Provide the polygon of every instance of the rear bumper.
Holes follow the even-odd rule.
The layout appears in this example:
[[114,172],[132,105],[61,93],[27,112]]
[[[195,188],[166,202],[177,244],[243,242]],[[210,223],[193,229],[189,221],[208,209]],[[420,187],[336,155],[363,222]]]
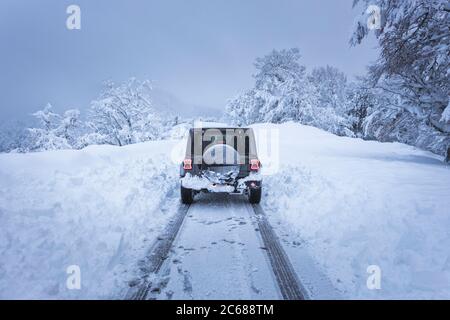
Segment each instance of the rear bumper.
[[182,186],[186,188],[201,192],[226,193],[245,193],[248,189],[252,188],[256,189],[261,188],[262,182],[262,178],[260,174],[251,172],[248,176],[241,178],[237,178],[233,184],[219,184],[213,183],[206,178],[200,175],[193,175],[190,173],[185,173],[185,175],[181,177],[180,181]]

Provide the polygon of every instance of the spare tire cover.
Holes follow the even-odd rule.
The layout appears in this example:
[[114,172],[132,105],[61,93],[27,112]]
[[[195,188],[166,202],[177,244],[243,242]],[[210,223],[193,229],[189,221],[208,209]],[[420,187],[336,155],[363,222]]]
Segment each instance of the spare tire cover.
[[237,151],[232,147],[228,145],[224,144],[216,144],[206,149],[203,155],[203,160],[207,167],[207,169],[203,171],[204,176],[214,183],[231,183],[235,180],[239,173],[240,169],[239,162],[239,155]]
[[226,144],[216,144],[211,146],[204,151],[203,156],[203,160],[205,164],[210,165],[239,165],[238,161],[239,159],[239,155],[237,151],[232,147]]

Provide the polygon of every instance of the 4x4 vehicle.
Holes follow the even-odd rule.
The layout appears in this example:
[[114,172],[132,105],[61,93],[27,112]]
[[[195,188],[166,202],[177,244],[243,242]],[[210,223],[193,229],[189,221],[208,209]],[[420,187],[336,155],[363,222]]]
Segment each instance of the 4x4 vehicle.
[[250,203],[259,203],[261,199],[262,185],[262,178],[260,172],[261,165],[257,155],[254,131],[250,128],[222,127],[190,128],[186,150],[185,157],[180,167],[181,189],[181,202],[188,204],[192,203],[196,194],[202,192],[219,192],[233,194],[242,194],[247,195]]

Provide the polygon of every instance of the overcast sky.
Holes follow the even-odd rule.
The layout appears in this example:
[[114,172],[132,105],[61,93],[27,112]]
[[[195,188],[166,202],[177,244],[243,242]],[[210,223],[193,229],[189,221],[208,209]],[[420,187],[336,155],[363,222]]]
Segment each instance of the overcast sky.
[[[150,79],[186,103],[221,109],[229,98],[252,85],[253,60],[275,49],[298,47],[302,55],[302,63],[309,68],[328,64],[338,67],[350,76],[363,74],[368,63],[376,58],[375,41],[371,40],[356,48],[350,48],[348,42],[354,18],[360,12],[351,8],[352,0],[151,0],[70,0],[0,0],[0,93],[1,119],[22,118],[50,102],[59,110],[76,107],[84,110],[97,95],[104,80],[122,81],[132,76],[142,79]],[[81,6],[81,30],[69,31],[66,27],[66,9],[71,3]]]

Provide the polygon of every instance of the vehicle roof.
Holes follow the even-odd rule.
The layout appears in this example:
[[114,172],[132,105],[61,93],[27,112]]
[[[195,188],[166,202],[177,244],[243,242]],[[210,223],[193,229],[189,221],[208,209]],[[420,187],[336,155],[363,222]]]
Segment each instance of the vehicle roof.
[[194,124],[193,128],[196,129],[224,129],[222,128],[229,129],[247,129],[249,128],[238,127],[230,125],[225,123],[217,122],[208,122],[196,121]]
[[[257,157],[257,152],[256,147],[255,136],[252,128],[238,127],[226,126],[228,127],[211,127],[207,126],[209,127],[191,128],[189,131],[189,135],[187,143],[186,153],[186,157],[190,157],[196,152],[200,152],[198,155],[194,155],[195,158],[197,156],[201,157],[203,153],[203,146],[201,150],[194,151],[194,145],[197,138],[202,139],[199,142],[203,141],[203,136],[206,134],[205,130],[212,129],[221,131],[221,135],[226,135],[227,133],[223,131],[230,129],[234,130],[236,129],[243,130],[240,132],[236,132],[240,136],[249,138],[248,143],[248,150],[246,150],[246,154],[248,152],[248,157]],[[210,133],[214,136],[214,131]]]
[[190,130],[200,129],[204,130],[213,129],[241,129],[248,130],[248,129],[252,130],[252,128],[248,127],[233,127],[229,126],[231,127],[203,127],[191,128]]

